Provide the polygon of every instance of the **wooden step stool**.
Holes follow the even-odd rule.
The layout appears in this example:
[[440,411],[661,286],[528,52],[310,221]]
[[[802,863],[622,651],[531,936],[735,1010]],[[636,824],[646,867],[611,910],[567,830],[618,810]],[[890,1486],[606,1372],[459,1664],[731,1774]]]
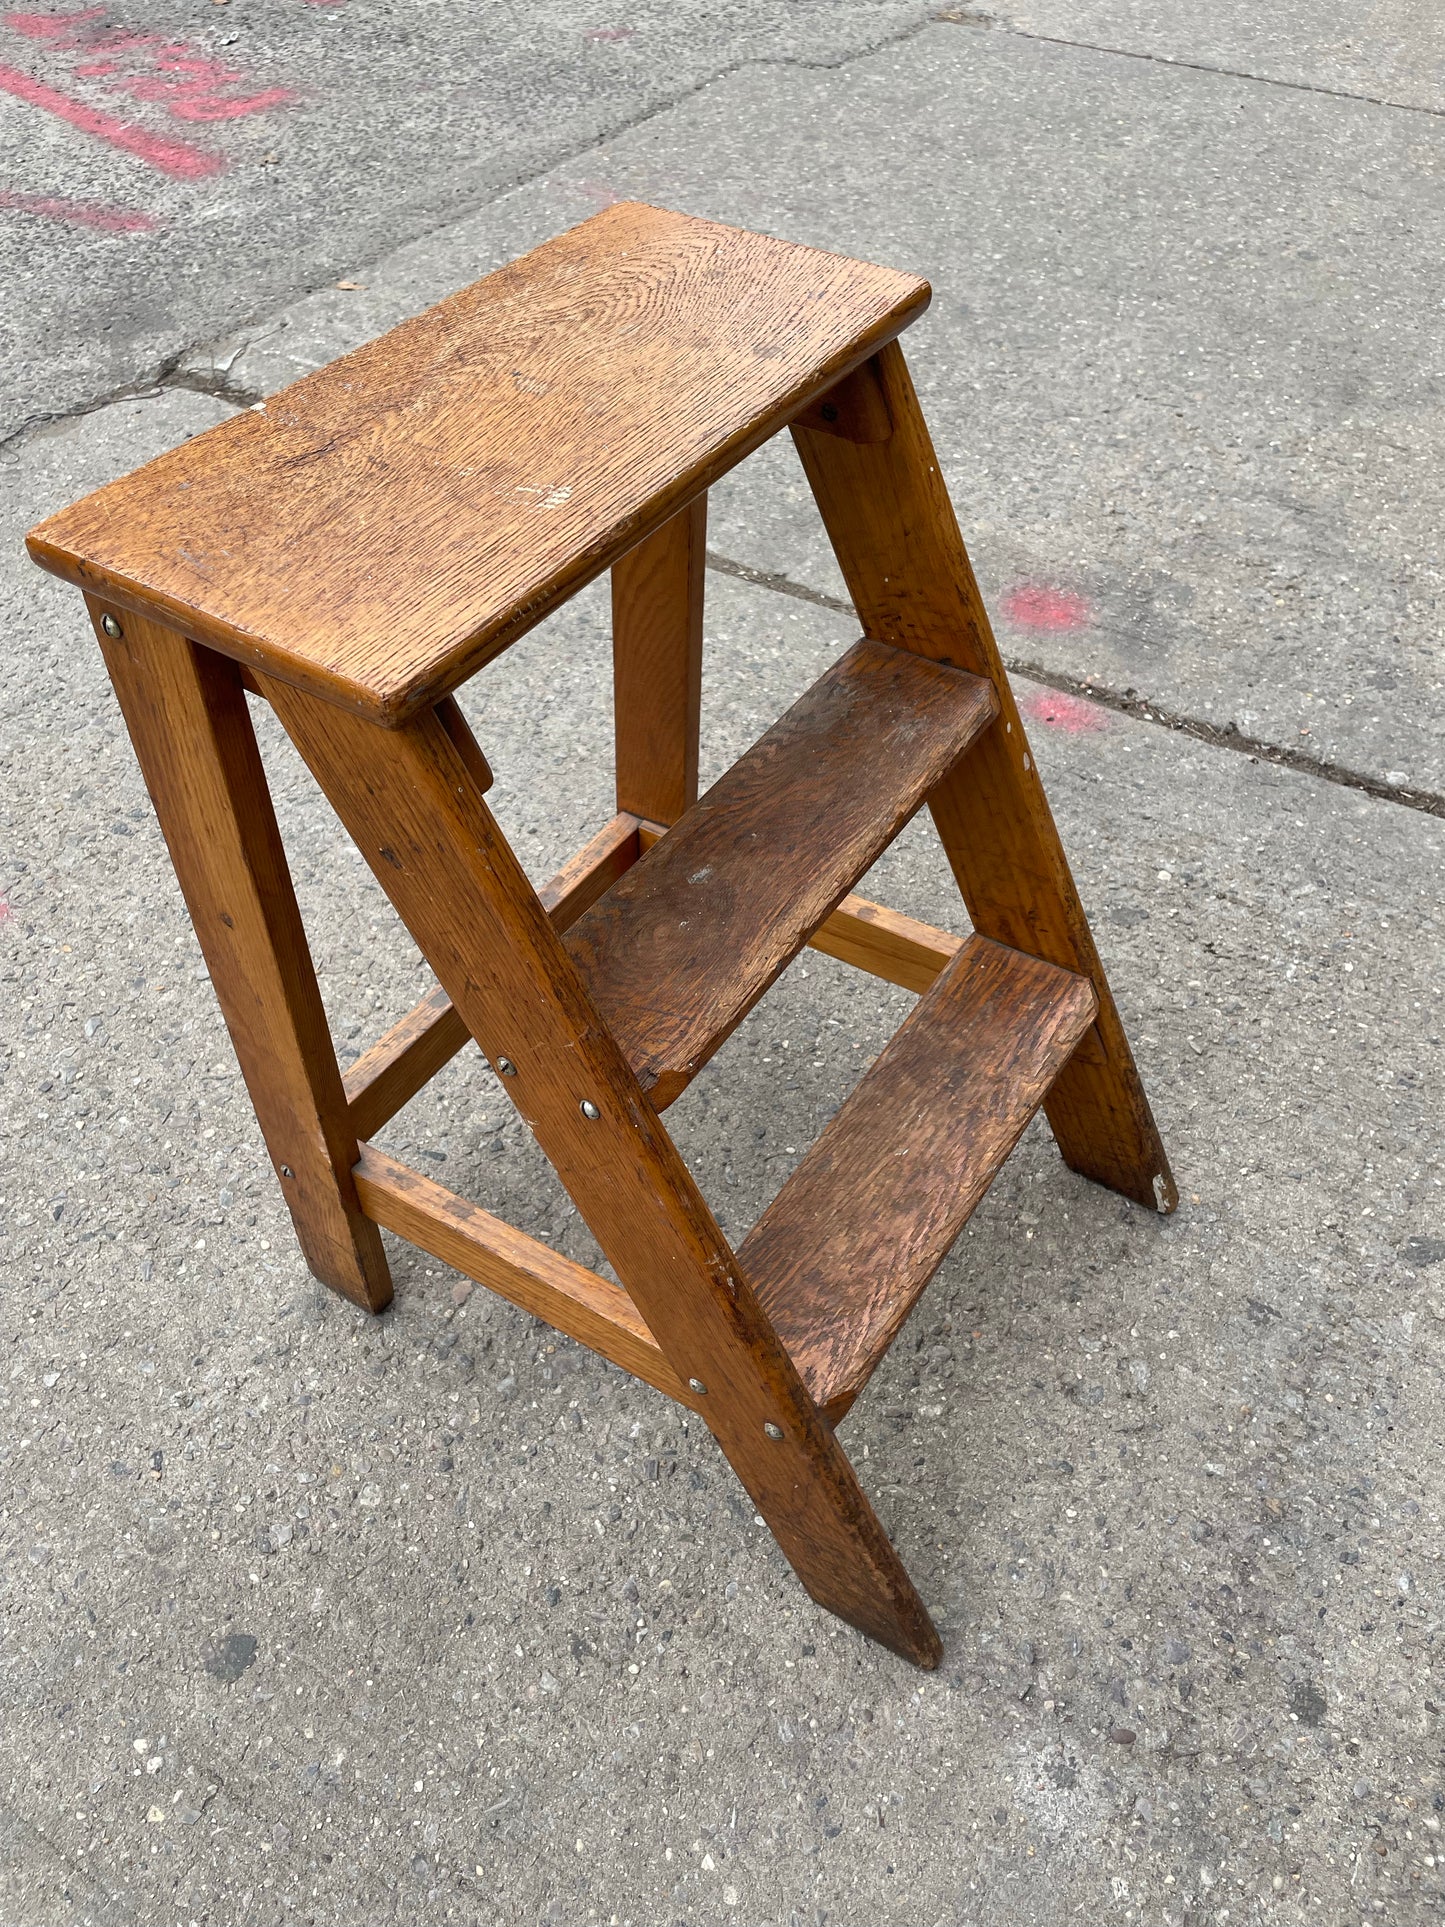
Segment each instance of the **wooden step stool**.
[[[937,1664],[939,1637],[834,1432],[1032,1115],[1042,1105],[1068,1165],[1154,1210],[1176,1203],[1166,1159],[1050,815],[896,337],[929,302],[918,278],[645,206],[619,204],[372,343],[46,521],[28,539],[35,561],[83,589],[304,1254],[318,1278],[372,1311],[391,1299],[383,1225],[625,1367],[702,1416],[814,1599],[921,1666]],[[700,801],[697,786],[705,490],[784,426],[791,428],[865,635]],[[737,1252],[731,1250],[659,1117],[807,943],[924,995]],[[618,814],[545,890],[534,891],[483,800],[492,776],[450,693],[583,585],[613,570]],[[246,690],[269,701],[430,963],[441,986],[341,1077],[247,712]],[[615,1286],[415,1173],[367,1141],[471,1037],[487,1056],[622,1282]],[[847,894],[925,801],[957,878],[975,933],[962,941]]]

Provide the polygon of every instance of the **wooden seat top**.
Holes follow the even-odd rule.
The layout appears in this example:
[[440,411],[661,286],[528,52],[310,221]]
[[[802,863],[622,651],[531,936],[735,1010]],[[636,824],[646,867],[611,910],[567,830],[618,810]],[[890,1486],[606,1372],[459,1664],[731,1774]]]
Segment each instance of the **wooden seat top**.
[[392,725],[448,692],[661,523],[924,310],[931,291],[918,277],[640,204],[618,203],[399,327],[41,523],[27,539],[36,562],[107,601],[153,614],[243,662]]

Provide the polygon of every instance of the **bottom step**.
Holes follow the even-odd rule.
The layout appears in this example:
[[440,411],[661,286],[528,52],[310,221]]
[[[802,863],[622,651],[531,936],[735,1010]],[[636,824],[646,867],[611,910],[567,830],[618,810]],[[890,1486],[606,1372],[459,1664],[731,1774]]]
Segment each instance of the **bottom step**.
[[1095,1016],[1096,1000],[1090,980],[976,935],[966,941],[842,1106],[743,1244],[739,1258],[780,1338],[818,1403],[836,1419],[857,1396]]

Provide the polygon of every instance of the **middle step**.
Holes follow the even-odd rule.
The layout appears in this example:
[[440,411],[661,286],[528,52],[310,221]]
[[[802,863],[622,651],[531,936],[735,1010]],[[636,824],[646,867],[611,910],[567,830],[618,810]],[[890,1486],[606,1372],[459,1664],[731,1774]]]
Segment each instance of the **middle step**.
[[566,933],[565,942],[617,1040],[659,1110],[674,1101],[812,935],[899,833],[930,792],[997,713],[997,698],[986,679],[865,638],[857,643]]

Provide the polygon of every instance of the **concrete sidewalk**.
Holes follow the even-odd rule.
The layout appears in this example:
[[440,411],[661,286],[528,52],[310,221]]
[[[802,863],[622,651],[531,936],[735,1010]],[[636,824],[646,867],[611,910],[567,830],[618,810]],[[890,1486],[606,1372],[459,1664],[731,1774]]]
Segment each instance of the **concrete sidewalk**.
[[[1443,1904],[1440,1619],[1445,1243],[1441,1158],[1440,699],[1427,656],[1435,118],[1317,91],[1365,83],[1325,17],[1298,73],[1258,82],[1198,70],[1264,60],[1242,11],[1122,55],[1036,39],[1127,36],[1133,9],[1056,4],[989,28],[942,23],[828,73],[740,71],[553,174],[190,361],[208,395],[170,387],[11,444],[0,472],[0,598],[6,642],[5,1092],[4,1761],[0,1777],[0,1922],[745,1922],[1062,1927],[1067,1921],[1423,1923]],[[790,1576],[707,1436],[657,1396],[397,1245],[395,1308],[370,1321],[312,1285],[300,1262],[79,600],[18,554],[29,522],[586,213],[606,193],[639,194],[929,271],[938,297],[907,344],[1008,650],[1055,685],[1019,680],[1030,731],[1182,1185],[1180,1214],[1160,1222],[1071,1176],[1035,1126],[845,1427],[848,1444],[944,1633],[944,1668],[925,1678],[818,1614]],[[729,1232],[746,1229],[911,999],[806,956],[669,1116]],[[764,456],[715,494],[705,704],[707,769],[723,767],[854,635],[788,455]],[[606,601],[595,589],[487,670],[463,698],[498,777],[493,802],[539,878],[611,813]],[[284,742],[266,744],[335,1032],[354,1056],[422,987],[415,953]],[[472,1051],[388,1128],[387,1145],[578,1258],[593,1248]],[[867,886],[881,899],[960,928],[945,867],[916,825]]]
[[61,416],[155,379],[185,349],[435,227],[750,61],[829,66],[919,27],[931,12],[926,0],[630,0],[621,19],[607,0],[548,0],[546,7],[482,0],[461,7],[350,0],[93,0],[93,4],[0,10],[0,403],[0,440],[35,421]]

